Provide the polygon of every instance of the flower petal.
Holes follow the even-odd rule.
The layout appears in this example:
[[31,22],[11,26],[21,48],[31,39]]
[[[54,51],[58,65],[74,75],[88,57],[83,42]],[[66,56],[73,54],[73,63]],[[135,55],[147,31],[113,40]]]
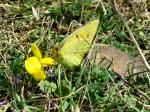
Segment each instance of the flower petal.
[[26,59],[25,62],[25,67],[26,71],[30,74],[33,74],[35,70],[40,69],[41,69],[41,64],[37,57],[30,57]]
[[42,57],[42,55],[38,47],[34,42],[32,45],[31,43],[31,47],[32,51],[36,57],[37,57],[40,61]]
[[34,71],[33,76],[35,79],[39,81],[45,79],[46,77],[45,73],[44,72],[42,69],[38,69]]
[[46,58],[41,59],[41,64],[44,68],[46,65],[53,65],[54,63],[54,59],[50,57],[46,57]]

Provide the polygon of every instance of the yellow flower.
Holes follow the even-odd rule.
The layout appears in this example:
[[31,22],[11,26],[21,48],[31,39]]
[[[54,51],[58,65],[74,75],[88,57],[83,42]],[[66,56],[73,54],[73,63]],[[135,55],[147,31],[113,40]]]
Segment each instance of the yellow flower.
[[50,57],[48,57],[42,58],[42,55],[39,49],[35,43],[34,42],[31,46],[31,49],[33,53],[35,56],[30,57],[25,60],[25,67],[26,71],[30,74],[37,80],[38,80],[38,81],[46,78],[46,75],[43,70],[43,67],[45,67],[49,65],[53,65],[54,64],[54,60]]

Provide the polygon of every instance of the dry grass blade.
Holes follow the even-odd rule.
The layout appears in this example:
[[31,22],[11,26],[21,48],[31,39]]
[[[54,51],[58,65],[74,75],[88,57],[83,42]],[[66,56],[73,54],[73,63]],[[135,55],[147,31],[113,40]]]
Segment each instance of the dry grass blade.
[[150,71],[150,67],[146,59],[139,46],[133,34],[128,25],[123,17],[121,13],[118,9],[117,7],[116,0],[112,0],[112,2],[114,6],[114,8],[117,13],[123,22],[125,26],[128,31],[131,38],[137,49],[140,54],[143,61],[147,69]]
[[[147,69],[150,71],[150,67],[146,59],[139,46],[135,38],[134,37],[134,36],[128,25],[127,25],[125,20],[124,19],[122,15],[118,9],[117,7],[116,0],[112,0],[113,5],[115,10],[123,22],[125,26],[128,31],[131,38],[136,46],[137,49],[140,54],[143,61]],[[134,88],[135,92],[139,93],[138,94],[143,96],[146,100],[150,101],[150,100],[149,96],[142,91],[138,89],[138,88],[131,84],[125,79],[121,76],[120,76],[123,81],[128,85],[133,88]]]

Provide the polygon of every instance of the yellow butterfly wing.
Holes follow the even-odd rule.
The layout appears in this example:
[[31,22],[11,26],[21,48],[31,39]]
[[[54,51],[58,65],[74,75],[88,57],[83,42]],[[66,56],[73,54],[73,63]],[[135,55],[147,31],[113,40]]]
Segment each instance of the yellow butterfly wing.
[[58,55],[61,55],[58,57],[61,57],[61,63],[65,65],[70,68],[72,68],[76,66],[79,66],[81,63],[85,55],[90,49],[92,45],[92,43],[94,39],[95,33],[96,33],[99,22],[99,21],[100,20],[97,19],[93,20],[88,23],[82,27],[78,29],[70,35],[65,39],[63,44],[59,51]]

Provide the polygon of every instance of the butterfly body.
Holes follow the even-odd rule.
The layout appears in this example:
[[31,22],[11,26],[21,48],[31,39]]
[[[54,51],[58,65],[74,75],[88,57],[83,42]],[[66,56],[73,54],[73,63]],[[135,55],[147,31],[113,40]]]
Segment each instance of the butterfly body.
[[68,67],[69,68],[73,68],[80,65],[85,55],[90,49],[92,45],[93,39],[94,41],[94,36],[96,32],[98,25],[99,21],[100,20],[96,19],[90,22],[78,29],[66,38],[63,42],[57,49],[56,51],[55,49],[55,55],[56,53],[55,59],[60,63]]

